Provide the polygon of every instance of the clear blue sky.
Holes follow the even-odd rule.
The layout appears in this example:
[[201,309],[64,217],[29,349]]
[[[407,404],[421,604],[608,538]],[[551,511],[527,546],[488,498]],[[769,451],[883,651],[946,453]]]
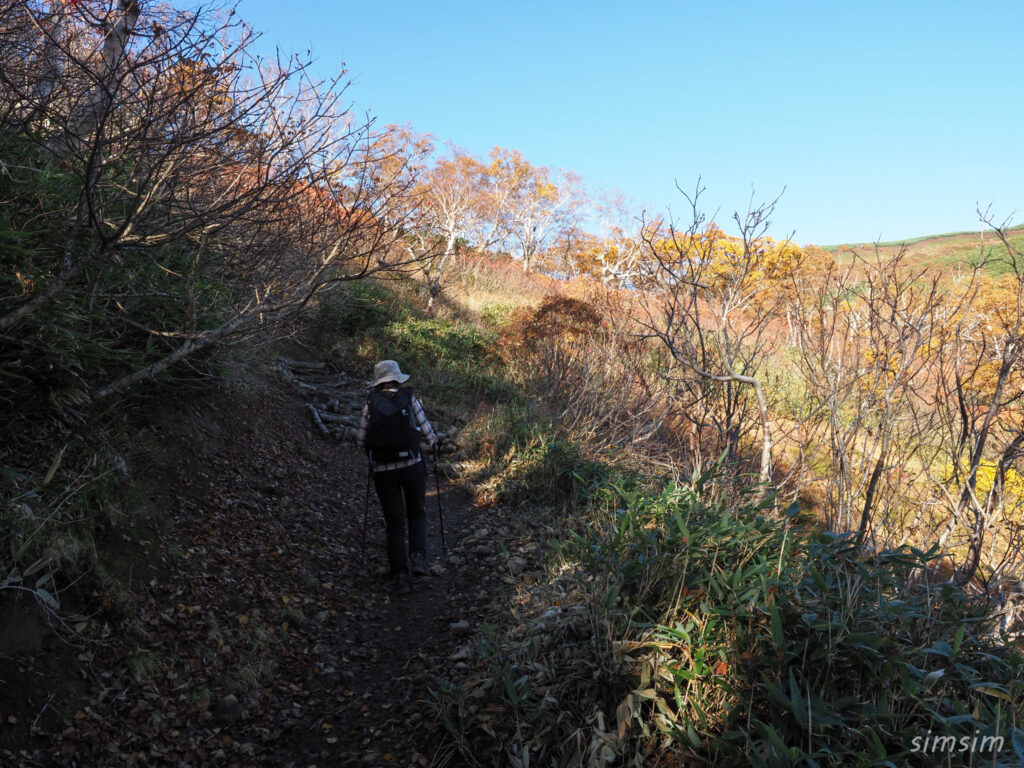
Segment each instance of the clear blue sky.
[[576,170],[591,188],[620,190],[640,208],[686,212],[674,183],[691,190],[700,175],[707,188],[703,206],[724,225],[736,208],[745,210],[753,189],[757,201],[770,199],[786,188],[774,217],[773,235],[822,244],[903,239],[944,232],[978,229],[975,205],[988,206],[1001,219],[1024,220],[1024,60],[1024,3],[976,1],[746,2],[387,2],[239,0],[238,13],[264,34],[262,48],[314,52],[323,75],[345,65],[354,81],[347,95],[383,122],[405,123],[483,156],[494,145],[520,150],[531,163]]

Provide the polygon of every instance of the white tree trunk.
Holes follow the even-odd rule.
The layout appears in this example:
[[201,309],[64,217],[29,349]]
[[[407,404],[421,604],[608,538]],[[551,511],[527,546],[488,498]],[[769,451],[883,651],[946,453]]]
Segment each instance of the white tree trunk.
[[105,37],[99,66],[95,72],[96,84],[85,100],[70,117],[67,127],[68,141],[72,148],[78,148],[100,125],[112,104],[117,85],[117,69],[125,55],[127,44],[140,15],[140,10],[136,0],[117,0],[113,23]]

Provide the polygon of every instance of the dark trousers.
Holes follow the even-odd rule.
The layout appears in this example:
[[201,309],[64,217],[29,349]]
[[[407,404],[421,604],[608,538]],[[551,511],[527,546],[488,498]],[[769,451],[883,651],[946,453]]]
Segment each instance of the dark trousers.
[[[409,552],[426,554],[426,518],[424,508],[426,477],[425,461],[421,461],[408,467],[374,473],[374,485],[383,510],[387,539],[387,552],[392,575],[408,571],[408,556]],[[408,552],[406,548],[406,522],[408,526]]]

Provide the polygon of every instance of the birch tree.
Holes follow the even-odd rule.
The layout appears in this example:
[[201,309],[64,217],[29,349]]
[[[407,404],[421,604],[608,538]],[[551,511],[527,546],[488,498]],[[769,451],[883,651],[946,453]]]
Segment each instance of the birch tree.
[[[424,214],[422,221],[427,232],[439,241],[434,257],[422,259],[419,263],[427,283],[429,294],[428,312],[433,309],[434,303],[441,293],[445,268],[461,242],[468,241],[474,232],[484,232],[489,217],[497,217],[500,213],[490,210],[491,197],[487,189],[487,168],[479,159],[452,145],[446,156],[439,159],[423,176],[419,186]],[[493,246],[493,241],[484,240],[473,244],[477,249],[486,250]]]
[[545,252],[559,236],[571,231],[576,223],[575,215],[582,203],[583,196],[581,179],[570,171],[553,172],[546,168],[528,166],[524,178],[520,184],[509,208],[509,219],[510,239],[514,247],[513,252],[525,270],[530,271]]

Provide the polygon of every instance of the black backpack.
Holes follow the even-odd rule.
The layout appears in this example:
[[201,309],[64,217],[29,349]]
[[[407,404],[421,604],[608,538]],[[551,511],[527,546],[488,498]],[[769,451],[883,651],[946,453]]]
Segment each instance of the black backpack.
[[396,390],[372,390],[368,397],[369,413],[369,422],[366,435],[365,447],[375,462],[382,463],[396,462],[414,458],[420,455],[421,432],[416,421],[412,406],[413,390],[410,386]]

